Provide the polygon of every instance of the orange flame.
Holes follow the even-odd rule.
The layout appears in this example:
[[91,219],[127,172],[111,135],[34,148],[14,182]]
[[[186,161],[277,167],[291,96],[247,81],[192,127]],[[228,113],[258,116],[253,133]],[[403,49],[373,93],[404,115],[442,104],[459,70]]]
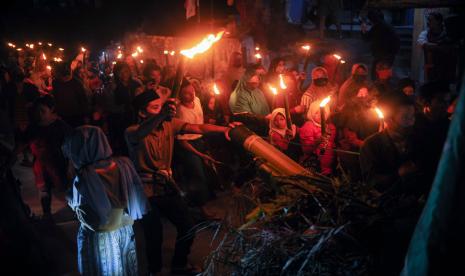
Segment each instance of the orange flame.
[[86,48],[82,47],[81,46],[81,51],[84,52],[88,51],[87,50]]
[[273,95],[277,95],[277,88],[270,85],[269,84],[269,89],[270,89]]
[[327,97],[321,101],[320,106],[320,107],[324,107],[330,102],[331,96],[329,96]]
[[346,61],[344,60],[340,60],[341,65],[342,64],[346,63]]
[[30,49],[34,49],[34,44],[30,44],[29,47]]
[[254,55],[256,59],[262,59],[262,57],[260,53],[258,53]]
[[214,94],[216,95],[220,95],[220,91],[217,86],[216,83],[214,83],[213,88]]
[[377,107],[375,107],[375,111],[377,114],[379,119],[384,119],[384,115],[382,111]]
[[195,57],[195,55],[206,52],[212,45],[221,39],[225,31],[221,31],[215,35],[214,34],[210,34],[206,37],[199,43],[193,47],[189,49],[185,49],[180,52],[183,55],[191,59]]
[[143,64],[144,62],[144,60],[140,60],[140,63]]
[[164,50],[164,54],[167,55],[169,54],[169,51],[168,50]]
[[257,46],[256,48],[255,46],[255,50],[258,51],[261,49]]
[[279,74],[279,79],[280,79],[279,81],[281,89],[287,89],[287,86],[284,81],[283,76],[282,74]]
[[51,71],[52,69],[53,68],[49,65],[46,66],[47,70]]
[[301,48],[304,50],[309,51],[311,47],[310,45],[303,45]]
[[137,46],[137,52],[142,53],[143,51],[143,49],[139,46]]
[[121,59],[123,56],[123,55],[120,51],[117,56],[117,59]]
[[8,46],[14,48],[17,46],[12,43],[8,43]]
[[175,54],[175,51],[171,51],[170,54],[172,56],[176,55]]
[[43,60],[46,60],[47,59],[45,54],[43,52],[42,55]]
[[52,46],[54,45],[51,43],[47,43],[47,45],[51,47]]
[[22,51],[24,49],[20,48],[15,49],[18,51]]
[[38,45],[42,46],[42,42],[38,42]]
[[333,57],[337,59],[337,60],[341,60],[342,57],[340,55],[334,54],[333,53]]
[[58,57],[54,57],[53,61],[54,60],[56,62],[61,62],[62,60],[62,59]]
[[64,51],[64,48],[59,48],[59,51]]
[[130,55],[133,57],[137,57],[139,53],[137,52],[135,52]]

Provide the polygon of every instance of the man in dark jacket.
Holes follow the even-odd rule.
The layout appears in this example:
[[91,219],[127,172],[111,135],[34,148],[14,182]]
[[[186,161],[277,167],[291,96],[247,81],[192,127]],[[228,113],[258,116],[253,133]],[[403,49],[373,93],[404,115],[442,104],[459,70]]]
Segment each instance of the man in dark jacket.
[[396,33],[392,26],[385,22],[383,13],[379,10],[369,10],[367,17],[373,24],[370,30],[368,30],[366,24],[363,23],[361,27],[362,33],[362,37],[370,41],[371,41],[371,50],[373,58],[371,75],[372,74],[373,81],[376,77],[375,70],[375,66],[380,60],[384,60],[388,62],[392,65],[398,52],[400,48],[400,41],[399,37]]

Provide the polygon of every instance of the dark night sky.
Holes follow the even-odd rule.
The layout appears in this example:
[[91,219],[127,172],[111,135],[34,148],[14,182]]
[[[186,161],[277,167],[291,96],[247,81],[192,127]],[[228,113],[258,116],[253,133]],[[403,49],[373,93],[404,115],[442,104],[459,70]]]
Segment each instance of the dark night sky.
[[[118,40],[127,32],[142,30],[149,34],[168,35],[184,34],[196,26],[196,18],[187,22],[185,18],[184,0],[132,0],[121,1],[101,0],[101,7],[93,8],[88,5],[93,0],[64,0],[60,1],[46,0],[21,0],[2,3],[0,10],[0,31],[2,39],[17,41],[48,40],[57,42],[65,46],[83,42],[95,46],[104,46],[111,40]],[[200,0],[202,20],[205,24],[211,19],[211,4],[213,4],[213,13],[215,18],[225,18],[227,14],[234,13],[234,9],[226,7],[226,0]],[[75,2],[74,8],[64,8],[59,5],[64,2]]]

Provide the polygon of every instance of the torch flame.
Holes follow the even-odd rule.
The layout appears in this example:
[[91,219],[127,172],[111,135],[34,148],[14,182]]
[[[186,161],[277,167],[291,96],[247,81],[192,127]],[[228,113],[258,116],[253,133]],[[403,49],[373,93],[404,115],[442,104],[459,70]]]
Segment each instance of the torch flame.
[[117,56],[117,59],[121,59],[122,57],[123,56],[121,52],[119,52]]
[[50,47],[54,45],[51,43],[47,43],[49,47],[50,45]]
[[269,89],[270,89],[273,95],[277,95],[277,88],[273,87],[274,86],[269,85]]
[[134,54],[133,52],[131,56],[133,57],[137,57],[138,56],[138,52],[134,52]]
[[42,46],[42,42],[38,42],[38,45]]
[[221,31],[215,35],[214,34],[210,34],[201,41],[200,43],[189,49],[181,50],[181,54],[191,59],[195,57],[195,55],[206,52],[212,45],[221,39],[225,31]]
[[18,51],[22,51],[24,49],[20,48],[15,49]]
[[342,64],[346,63],[346,61],[344,60],[340,60],[341,65]]
[[64,48],[59,48],[59,51],[64,51]]
[[311,47],[310,45],[306,45],[302,46],[302,50],[303,49],[307,51],[309,51]]
[[142,53],[143,51],[143,49],[139,46],[137,46],[137,52]]
[[53,68],[49,65],[46,66],[47,70],[51,71],[52,69]]
[[170,54],[172,56],[176,55],[175,54],[175,51],[171,51]]
[[12,43],[8,43],[8,46],[14,48],[17,46]]
[[43,60],[46,60],[47,59],[45,54],[43,52],[42,55]]
[[384,115],[382,111],[377,107],[375,107],[375,111],[377,114],[379,118],[380,119],[384,119]]
[[143,64],[144,62],[144,60],[140,60],[140,63]]
[[281,89],[287,89],[287,86],[284,81],[283,76],[282,74],[279,74],[279,79],[280,79],[279,81]]
[[34,44],[30,44],[29,48],[32,49],[34,49]]
[[327,97],[321,101],[320,106],[320,107],[324,107],[330,102],[331,96],[329,96]]
[[30,45],[29,44],[25,44],[27,48],[28,47],[29,49]]
[[255,46],[255,50],[258,51],[261,49],[257,46],[256,48]]
[[167,55],[169,54],[169,51],[168,50],[164,50],[164,54]]
[[333,57],[337,59],[337,60],[341,60],[342,57],[340,55],[334,54],[333,53]]
[[213,88],[214,93],[215,95],[219,95],[220,93],[220,92],[216,84],[217,83],[214,83]]
[[56,62],[61,62],[62,60],[62,59],[58,57],[54,57],[53,61],[54,60]]
[[258,53],[254,55],[256,59],[262,59],[262,57],[260,53]]

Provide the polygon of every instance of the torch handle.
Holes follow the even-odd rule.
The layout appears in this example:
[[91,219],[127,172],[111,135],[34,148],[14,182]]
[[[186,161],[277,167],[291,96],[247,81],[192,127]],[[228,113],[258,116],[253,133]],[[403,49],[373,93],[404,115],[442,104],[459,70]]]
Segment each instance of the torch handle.
[[320,107],[320,118],[321,130],[321,134],[323,137],[326,133],[326,120],[325,111],[324,107]]
[[285,111],[287,128],[290,130],[292,129],[292,123],[291,118],[289,104],[288,93],[285,89],[283,92],[284,92],[283,97],[284,95]]
[[173,84],[172,91],[172,93],[173,97],[177,99],[179,96],[180,91],[182,83],[184,76],[185,70],[184,61],[185,63],[184,57],[181,57],[180,59],[177,67],[175,80]]

